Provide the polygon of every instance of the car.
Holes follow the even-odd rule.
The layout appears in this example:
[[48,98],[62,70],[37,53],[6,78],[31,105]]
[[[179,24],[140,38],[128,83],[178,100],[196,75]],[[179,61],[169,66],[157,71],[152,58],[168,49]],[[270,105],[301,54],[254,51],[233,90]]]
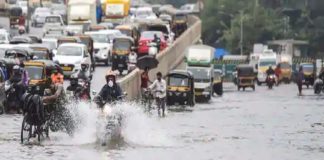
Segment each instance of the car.
[[114,38],[122,35],[122,33],[118,30],[102,30],[98,31],[87,32],[84,34],[91,36],[94,42],[94,52],[93,54],[96,62],[102,62],[106,64],[104,65],[109,65],[111,62],[112,48],[113,40]]
[[58,4],[54,3],[51,5],[51,8],[52,14],[59,15],[61,15],[63,19],[63,20],[66,24],[67,20],[67,9],[66,5],[62,4]]
[[62,17],[59,15],[48,15],[50,16],[46,16],[45,20],[44,29],[44,35],[48,33],[53,31],[57,32],[61,32],[64,33],[64,23]]
[[82,25],[69,25],[65,27],[65,33],[66,35],[71,36],[79,34],[83,34],[85,29],[84,30],[84,26]]
[[43,38],[42,41],[43,44],[48,44],[50,46],[51,50],[52,51],[57,49],[58,45],[58,40],[55,38]]
[[142,19],[153,20],[157,19],[157,17],[155,13],[154,13],[152,8],[150,7],[141,7],[137,9],[135,13],[135,19]]
[[19,44],[23,43],[26,44],[30,44],[34,43],[33,39],[28,36],[15,36],[11,39],[10,44]]
[[51,12],[49,8],[41,7],[37,8],[36,8],[34,13],[31,18],[32,23],[31,25],[35,27],[39,26],[41,23],[41,25],[45,24],[45,20],[46,16],[52,15],[51,14]]
[[147,24],[147,30],[150,31],[159,31],[163,32],[164,36],[168,43],[168,44],[172,44],[174,40],[175,35],[171,30],[170,24],[168,24],[168,23],[161,20],[154,20],[156,21],[151,21],[151,22]]
[[159,31],[146,31],[142,32],[139,42],[138,50],[138,54],[140,55],[144,55],[148,54],[149,48],[149,44],[154,38],[155,33],[161,40],[160,49],[160,51],[164,50],[167,46],[167,41],[165,39],[163,32]]
[[5,30],[0,29],[0,44],[9,44],[11,39],[10,33]]
[[0,58],[4,58],[6,50],[11,49],[15,46],[14,45],[8,44],[0,44]]
[[70,76],[75,73],[76,73],[81,70],[81,64],[85,64],[89,67],[92,65],[89,52],[88,51],[87,46],[83,44],[71,43],[64,43],[58,47],[57,52],[53,59],[57,62],[59,63],[63,70],[64,75],[66,76]]
[[27,15],[28,11],[28,8],[27,1],[25,1],[19,0],[21,1],[17,1],[17,5],[22,8],[23,14],[26,15]]

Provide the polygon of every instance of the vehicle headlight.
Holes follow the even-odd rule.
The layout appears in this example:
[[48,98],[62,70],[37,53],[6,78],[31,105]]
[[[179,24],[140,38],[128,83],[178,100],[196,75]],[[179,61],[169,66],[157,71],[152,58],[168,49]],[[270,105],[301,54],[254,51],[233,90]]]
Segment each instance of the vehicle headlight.
[[187,95],[187,93],[183,93],[183,97],[186,97]]

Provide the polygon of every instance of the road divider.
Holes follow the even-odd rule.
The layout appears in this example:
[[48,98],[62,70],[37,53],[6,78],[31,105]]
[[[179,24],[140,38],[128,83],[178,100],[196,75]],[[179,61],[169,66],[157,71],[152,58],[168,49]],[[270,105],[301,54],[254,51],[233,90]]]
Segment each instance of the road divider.
[[[185,51],[187,47],[199,41],[201,37],[201,21],[198,17],[194,16],[189,16],[189,27],[181,36],[177,38],[175,42],[170,46],[157,55],[157,59],[159,62],[158,68],[150,70],[149,74],[150,80],[154,80],[156,77],[156,73],[161,72],[164,76],[171,70],[177,67],[183,60],[185,55]],[[118,82],[124,91],[128,93],[128,99],[133,100],[140,97],[140,91],[141,77],[140,79],[141,71],[138,69],[136,69],[126,76],[118,80]]]

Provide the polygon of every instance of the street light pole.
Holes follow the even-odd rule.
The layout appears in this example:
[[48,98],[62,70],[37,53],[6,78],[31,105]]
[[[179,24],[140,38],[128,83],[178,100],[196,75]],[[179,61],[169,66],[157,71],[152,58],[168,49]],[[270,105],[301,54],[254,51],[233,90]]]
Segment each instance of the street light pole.
[[241,17],[240,15],[241,19],[240,22],[241,20],[240,25],[240,55],[243,55],[243,38],[244,34],[243,31],[244,33],[243,26],[243,13],[241,10]]

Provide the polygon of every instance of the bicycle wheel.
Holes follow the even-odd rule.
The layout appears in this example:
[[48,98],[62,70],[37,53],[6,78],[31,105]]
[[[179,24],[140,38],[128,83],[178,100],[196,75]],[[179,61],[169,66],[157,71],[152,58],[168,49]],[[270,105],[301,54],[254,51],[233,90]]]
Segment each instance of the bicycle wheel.
[[27,115],[25,115],[22,123],[21,132],[21,141],[22,145],[25,141],[25,140],[29,141],[30,137],[31,139],[32,133],[32,126],[26,122],[27,120]]

